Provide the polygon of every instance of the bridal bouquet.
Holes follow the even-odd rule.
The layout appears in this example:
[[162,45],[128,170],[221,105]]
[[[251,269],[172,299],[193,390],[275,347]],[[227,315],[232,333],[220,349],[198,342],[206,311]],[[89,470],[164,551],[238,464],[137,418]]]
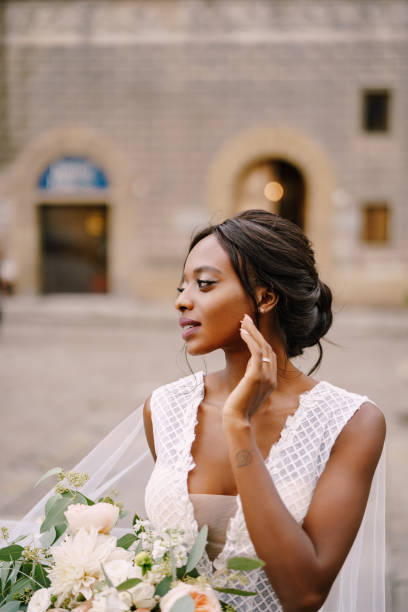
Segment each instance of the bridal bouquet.
[[57,473],[58,481],[55,495],[48,500],[43,521],[37,533],[19,537],[10,542],[6,528],[0,530],[7,545],[0,549],[0,612],[39,612],[73,610],[77,612],[147,612],[151,610],[155,612],[218,612],[222,610],[233,612],[233,608],[219,599],[217,594],[228,593],[246,596],[257,595],[241,588],[248,582],[244,572],[262,567],[264,563],[258,559],[242,557],[231,558],[225,569],[217,571],[210,576],[200,575],[198,569],[207,541],[207,526],[202,527],[191,550],[187,548],[181,529],[154,530],[150,524],[135,515],[132,529],[118,538],[110,532],[123,513],[122,507],[109,496],[96,503],[78,491],[87,479],[87,475],[53,468],[43,478]]

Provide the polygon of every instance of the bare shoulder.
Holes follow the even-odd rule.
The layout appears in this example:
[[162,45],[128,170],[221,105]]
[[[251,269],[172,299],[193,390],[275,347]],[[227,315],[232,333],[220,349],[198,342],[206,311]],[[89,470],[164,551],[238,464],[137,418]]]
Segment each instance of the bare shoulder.
[[332,454],[341,454],[345,453],[367,459],[361,463],[367,468],[371,467],[375,468],[379,459],[383,448],[386,432],[386,421],[383,413],[373,402],[365,401],[349,420],[340,433],[333,447]]
[[150,401],[151,401],[151,394],[146,400],[144,404],[143,410],[144,426],[146,438],[152,455],[156,462],[156,454],[154,442],[153,424],[152,421]]

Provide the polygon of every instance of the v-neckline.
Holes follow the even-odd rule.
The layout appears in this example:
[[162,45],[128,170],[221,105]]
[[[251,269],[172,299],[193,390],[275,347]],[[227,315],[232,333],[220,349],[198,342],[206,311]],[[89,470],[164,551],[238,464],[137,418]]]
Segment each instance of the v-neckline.
[[[196,375],[200,376],[198,386],[195,390],[199,389],[199,393],[194,393],[194,400],[191,415],[189,412],[189,425],[192,429],[188,450],[184,482],[186,495],[193,521],[192,529],[194,534],[198,534],[198,524],[194,512],[194,507],[190,498],[190,494],[188,490],[188,474],[196,466],[192,454],[192,448],[195,438],[195,432],[198,421],[198,409],[205,396],[205,378],[204,371],[200,370]],[[289,440],[289,434],[295,431],[297,423],[302,415],[307,404],[305,399],[310,397],[316,388],[324,384],[325,381],[318,381],[313,387],[299,394],[299,401],[298,406],[293,414],[289,414],[281,431],[278,440],[272,444],[268,453],[264,461],[266,466],[277,453],[283,442]],[[235,497],[237,501],[237,507],[235,512],[228,521],[224,546],[218,555],[211,562],[206,551],[205,552],[206,557],[212,566],[223,556],[231,533],[232,527],[242,509],[241,499],[239,493]]]

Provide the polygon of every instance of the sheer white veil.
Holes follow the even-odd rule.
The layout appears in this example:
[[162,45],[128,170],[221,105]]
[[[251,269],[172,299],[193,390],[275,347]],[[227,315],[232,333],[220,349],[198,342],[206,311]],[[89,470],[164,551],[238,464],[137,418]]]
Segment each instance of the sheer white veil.
[[[366,510],[358,535],[321,611],[326,612],[385,612],[385,449],[384,449],[373,480]],[[144,490],[154,465],[144,434],[143,419],[143,409],[141,405],[124,420],[110,433],[81,461],[73,468],[77,471],[89,473],[90,479],[81,490],[91,498],[96,499],[108,493],[113,488],[119,491],[118,498],[130,512],[123,524],[130,523],[134,511],[145,518],[144,497]],[[0,525],[8,526],[14,536],[38,529],[40,519],[43,514],[46,500],[54,491],[50,491],[21,521],[2,521]]]

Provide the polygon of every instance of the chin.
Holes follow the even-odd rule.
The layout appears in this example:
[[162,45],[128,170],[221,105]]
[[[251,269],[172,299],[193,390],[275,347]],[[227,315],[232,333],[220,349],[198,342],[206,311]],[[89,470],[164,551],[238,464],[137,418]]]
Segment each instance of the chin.
[[188,343],[187,341],[186,346],[186,350],[189,355],[194,356],[199,356],[208,354],[212,352],[221,348],[222,347],[218,345],[214,346],[205,346],[197,344],[195,347],[193,343]]

